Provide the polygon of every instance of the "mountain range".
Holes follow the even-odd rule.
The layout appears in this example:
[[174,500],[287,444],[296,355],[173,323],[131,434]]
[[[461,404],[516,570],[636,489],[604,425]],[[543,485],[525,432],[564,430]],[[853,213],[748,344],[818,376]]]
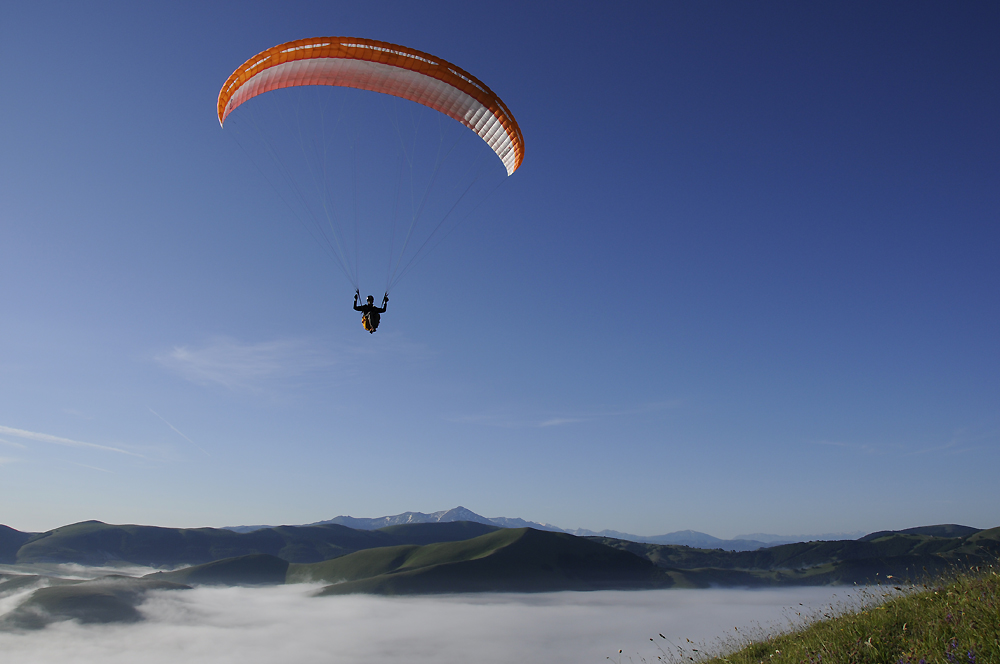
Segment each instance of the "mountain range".
[[[470,521],[407,523],[365,531],[334,523],[259,529],[245,533],[213,528],[179,529],[86,521],[42,533],[23,533],[0,525],[0,562],[15,567],[0,567],[0,600],[13,600],[17,606],[0,617],[0,629],[37,629],[59,619],[86,622],[135,622],[143,619],[137,608],[150,590],[184,590],[196,585],[266,585],[300,583],[319,584],[319,595],[362,593],[391,595],[469,592],[535,592],[619,589],[687,588],[888,583],[896,585],[907,579],[918,581],[953,567],[994,564],[1000,554],[1000,528],[985,530],[950,524],[874,533],[860,539],[786,544],[742,552],[638,542],[599,536],[586,537],[532,528],[506,528]],[[116,573],[82,581],[78,566],[63,576],[52,563],[116,565],[125,572],[130,565],[158,566],[167,570],[136,577]]]
[[[855,539],[866,534],[862,531],[847,533],[829,533],[816,535],[785,536],[759,533],[739,536],[733,539],[721,539],[694,530],[684,530],[656,536],[643,536],[612,530],[565,529],[549,524],[508,517],[484,517],[464,507],[459,507],[431,513],[405,512],[397,515],[368,518],[340,516],[327,520],[303,525],[314,526],[334,524],[362,530],[372,530],[395,525],[467,521],[507,528],[521,528],[528,527],[540,530],[565,533],[578,536],[598,536],[643,543],[689,546],[699,548],[719,548],[731,551],[748,551],[777,544],[811,541]],[[274,527],[263,525],[225,527],[235,532],[244,533]]]

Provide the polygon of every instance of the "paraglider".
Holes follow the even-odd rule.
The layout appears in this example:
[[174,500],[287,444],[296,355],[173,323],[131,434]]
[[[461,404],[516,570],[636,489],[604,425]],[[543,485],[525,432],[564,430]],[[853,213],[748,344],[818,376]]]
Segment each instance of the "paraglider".
[[354,310],[362,313],[362,325],[370,334],[376,331],[380,323],[380,315],[386,311],[386,306],[389,299],[386,292],[384,296],[381,308],[374,306],[374,297],[371,295],[367,296],[367,303],[359,307],[358,302],[360,295],[360,291],[356,291],[354,298]]
[[[525,155],[522,133],[509,109],[491,89],[467,71],[431,54],[387,42],[351,37],[322,37],[292,41],[263,51],[236,69],[223,85],[218,98],[218,118],[222,126],[236,125],[238,141],[299,221],[333,259],[356,289],[354,310],[362,312],[364,329],[375,332],[393,286],[491,194],[490,177],[499,183],[519,168]],[[387,263],[385,293],[381,308],[375,306],[373,297],[359,307],[361,266],[368,272],[377,263]]]

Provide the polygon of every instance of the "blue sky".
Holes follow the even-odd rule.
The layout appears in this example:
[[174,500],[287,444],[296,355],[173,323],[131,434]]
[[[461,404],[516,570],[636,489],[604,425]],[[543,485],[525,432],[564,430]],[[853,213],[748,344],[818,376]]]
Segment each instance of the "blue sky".
[[[460,3],[38,3],[5,3],[0,14],[0,523],[37,531],[85,519],[177,526],[312,522],[342,514],[369,516],[463,506],[488,516],[517,516],[558,525],[654,534],[690,528],[725,537],[749,532],[810,533],[898,528],[949,521],[987,528],[1000,524],[994,472],[1000,465],[1000,122],[1000,10],[985,3],[792,3],[510,4],[506,10]],[[395,289],[380,331],[369,337],[350,308],[353,287],[295,222],[214,114],[219,87],[245,58],[286,40],[323,35],[361,36],[403,44],[450,60],[484,80],[511,108],[525,135],[525,164]]]

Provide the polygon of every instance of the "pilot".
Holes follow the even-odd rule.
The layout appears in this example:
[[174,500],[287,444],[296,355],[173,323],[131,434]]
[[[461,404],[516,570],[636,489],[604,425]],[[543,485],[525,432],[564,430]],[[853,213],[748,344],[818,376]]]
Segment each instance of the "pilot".
[[360,295],[360,291],[356,289],[353,310],[362,312],[362,322],[363,326],[370,334],[376,331],[380,322],[380,315],[386,311],[386,306],[389,298],[386,291],[383,299],[381,308],[374,306],[374,297],[371,295],[367,296],[367,303],[358,307],[358,302]]

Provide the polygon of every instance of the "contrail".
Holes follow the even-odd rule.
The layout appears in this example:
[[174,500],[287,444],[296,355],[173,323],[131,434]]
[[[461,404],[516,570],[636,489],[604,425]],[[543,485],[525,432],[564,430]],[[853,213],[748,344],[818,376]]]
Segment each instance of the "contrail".
[[206,455],[211,456],[208,452],[198,445],[186,435],[180,431],[159,414],[151,408],[149,408],[150,412],[151,412],[164,422],[169,427],[175,432],[186,440]]
[[73,462],[69,462],[76,465],[81,467],[99,471],[106,473],[115,474],[114,472],[106,469],[95,466],[84,464]]
[[89,448],[98,450],[115,452],[140,458],[145,458],[143,455],[118,448],[79,441],[46,434],[13,428],[0,425],[0,433],[6,434],[25,439],[51,443],[68,446]]

